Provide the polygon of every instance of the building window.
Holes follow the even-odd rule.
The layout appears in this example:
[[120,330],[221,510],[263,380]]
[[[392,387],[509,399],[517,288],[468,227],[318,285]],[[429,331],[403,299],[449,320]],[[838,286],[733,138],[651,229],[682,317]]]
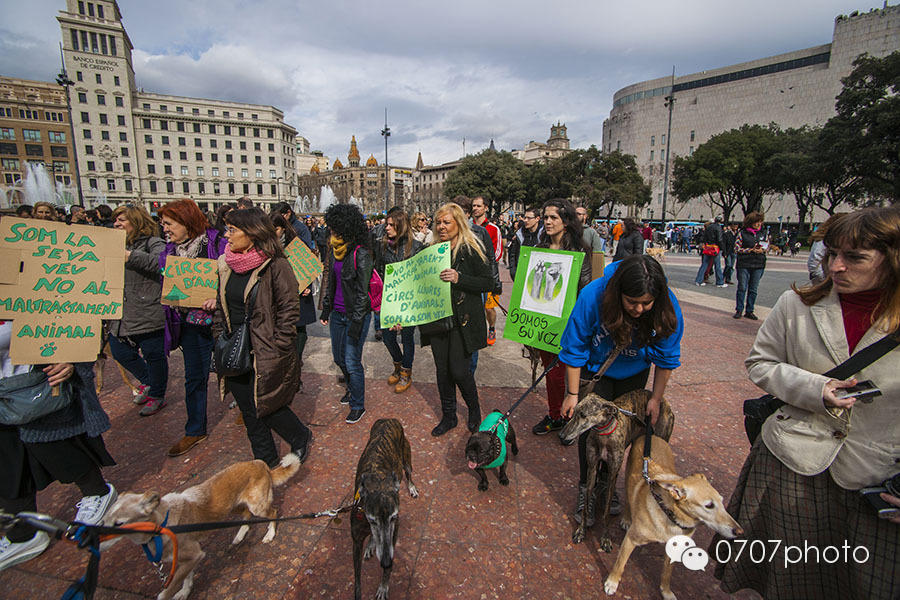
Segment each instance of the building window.
[[650,165],[649,170],[649,175],[652,177],[654,173],[654,165]]
[[10,159],[4,158],[0,163],[5,170],[12,170],[17,171],[20,167],[18,159]]
[[275,163],[275,158],[274,156],[270,156],[268,161],[270,165],[274,165]]
[[694,151],[694,146],[690,146],[689,149],[689,155],[693,155]]
[[81,122],[84,123],[90,123],[89,113],[87,112],[81,112]]
[[655,146],[655,135],[652,135],[650,141],[651,148],[653,146]]
[[164,150],[163,153],[163,159],[166,160],[170,160],[171,158],[171,152],[167,150]]
[[145,134],[144,139],[145,139],[145,143],[150,144],[152,144],[152,135],[148,134]]
[[12,140],[16,140],[15,132],[15,128],[0,128],[0,139]]
[[79,14],[84,15],[85,13],[85,9],[84,2],[79,0],[78,5]]
[[198,182],[198,194],[205,194],[205,183],[203,182]]
[[219,171],[218,167],[212,167],[211,171],[211,175],[214,177],[218,177],[219,175]]
[[213,109],[208,109],[207,113],[209,117],[210,116],[214,116],[215,113]]
[[149,186],[149,189],[150,193],[156,193],[157,191],[157,186],[156,181],[150,181],[148,182]]
[[209,127],[209,133],[212,134],[216,134],[216,125],[214,124],[210,124]]
[[98,74],[95,74],[95,79],[97,84],[102,84],[102,77],[100,73],[96,73]]
[[4,142],[0,142],[0,154],[16,155],[18,152],[17,145],[13,143]]
[[105,165],[105,171],[108,172],[112,172],[113,170],[113,163],[109,161],[106,161],[104,167]]
[[94,154],[92,145],[85,145],[85,154],[89,155],[93,155]]
[[653,161],[654,159],[654,150],[651,150],[650,153],[650,161]]
[[693,142],[695,141],[695,130],[691,130],[690,135],[690,141]]
[[88,129],[84,129],[83,132],[83,138],[86,139],[91,139],[91,131]]
[[89,178],[89,187],[92,189],[97,190],[98,188],[97,178]]
[[147,173],[150,174],[154,174],[156,173],[154,164],[148,164],[147,167]]
[[228,192],[230,195],[234,195],[235,193],[235,187],[234,183],[229,183],[228,186]]
[[244,168],[242,168],[241,171],[241,175],[243,178],[247,178],[249,176],[249,172],[248,169]]
[[192,110],[192,114],[195,115],[199,115],[199,109],[197,108],[193,108]]
[[216,139],[212,139],[208,141],[211,148],[216,148],[217,146],[217,141]]
[[200,138],[194,138],[194,143],[195,147],[202,147],[202,139]]
[[187,160],[187,153],[185,152],[179,152],[179,159],[182,160]]
[[120,86],[120,80],[119,76],[114,76],[114,85],[116,86]]
[[107,185],[108,191],[115,191],[116,187],[115,186],[115,180],[113,179],[107,179]]
[[[246,131],[245,127],[239,127],[238,130],[238,135],[242,137],[246,135]],[[242,113],[237,113],[239,114],[239,118],[242,118]]]
[[204,160],[203,159],[203,156],[201,152],[197,152],[196,154],[195,152],[195,160],[200,161]]
[[119,140],[122,142],[126,142],[127,140],[127,133],[125,132],[119,132]]
[[242,185],[242,191],[243,195],[248,195],[249,193],[249,184],[245,183],[243,184]]
[[274,179],[276,176],[276,171],[274,170],[269,170],[269,177]]
[[132,186],[132,182],[130,179],[126,179],[124,183],[125,183],[125,189],[127,192],[131,192],[133,190]]
[[192,126],[193,132],[196,133],[200,133],[201,128],[199,123],[193,123]]
[[256,151],[260,151],[261,149],[261,145],[259,142],[255,142],[254,145],[254,150]]
[[[225,136],[226,135],[231,135],[231,126],[229,126],[225,125],[227,126],[223,126]],[[227,117],[227,112],[226,115]],[[226,142],[229,143],[231,142]]]
[[200,166],[199,165],[196,169],[197,172],[197,176],[204,176],[204,167]]
[[76,71],[76,80],[80,82],[84,81],[83,80],[83,75],[81,71]]
[[94,171],[95,169],[95,162],[93,161],[87,161],[87,170],[90,171]]
[[169,137],[164,135],[165,136],[161,136],[161,144],[164,145],[169,145]]
[[23,139],[26,141],[41,142],[41,134],[40,130],[23,129]]
[[660,149],[660,160],[664,162],[666,160],[665,157],[665,150]]
[[271,195],[275,196],[277,195],[276,184],[271,184]]
[[262,194],[263,196],[263,185],[261,184],[257,184],[256,189],[257,187],[257,195],[261,196]]
[[256,168],[255,173],[256,178],[261,178],[263,177],[263,173],[261,169],[257,169]]
[[212,153],[211,156],[210,160],[213,162],[218,162],[218,154],[216,153]]
[[239,143],[239,149],[244,150],[246,150],[247,149],[246,142],[242,141],[240,142]]
[[227,168],[226,173],[227,177],[234,177],[234,169],[232,168]]
[[98,105],[105,105],[105,96],[101,94],[97,94],[97,101]]
[[146,158],[149,159],[153,159],[154,157],[154,151],[151,149],[147,149],[146,152]]
[[130,172],[130,163],[126,162],[125,162],[123,163],[122,164],[122,170],[127,173]]
[[117,125],[120,126],[126,126],[125,116],[123,115],[117,115]]
[[258,156],[255,156],[255,164],[262,164],[262,157]]
[[97,6],[97,14],[98,18],[103,19],[104,17],[104,10],[102,5],[98,3]]
[[163,130],[168,130],[168,121],[164,120],[160,120],[160,129]]
[[665,145],[666,143],[666,135],[664,134],[662,135],[661,136],[661,145]]
[[105,130],[102,130],[101,133],[101,139],[106,141],[110,140],[109,131]]
[[99,116],[99,123],[102,125],[108,125],[108,118],[107,114],[103,113],[102,112]]
[[213,186],[213,193],[216,195],[220,194],[220,184],[218,183],[214,183]]
[[181,168],[181,175],[185,176],[189,175],[189,168],[186,166],[182,165]]
[[184,132],[185,130],[185,123],[180,121],[176,122],[176,127],[177,131]]
[[144,118],[146,119],[142,119],[142,127],[145,129],[151,129],[151,121],[152,120]]
[[169,194],[173,194],[174,192],[174,183],[171,181],[166,181],[166,185],[167,193]]
[[247,155],[241,155],[240,157],[240,161],[242,164],[246,164],[248,162],[247,158],[248,159]]
[[622,141],[618,140],[616,146],[616,151],[620,151],[621,149],[621,142]]
[[233,161],[233,155],[231,154],[226,154],[226,158],[225,159],[226,163],[232,163]]
[[87,103],[87,97],[86,93],[83,93],[79,92],[78,95],[78,102],[81,103]]
[[64,132],[59,132],[49,131],[48,134],[49,141],[52,143],[66,143],[66,136]]
[[190,185],[188,181],[183,181],[182,184],[183,193],[188,194],[190,193]]
[[122,107],[124,106],[124,102],[122,97],[120,96],[115,96],[114,99],[116,108],[117,107]]
[[68,158],[68,152],[67,147],[63,146],[51,146],[50,151],[51,149],[51,156],[61,158]]

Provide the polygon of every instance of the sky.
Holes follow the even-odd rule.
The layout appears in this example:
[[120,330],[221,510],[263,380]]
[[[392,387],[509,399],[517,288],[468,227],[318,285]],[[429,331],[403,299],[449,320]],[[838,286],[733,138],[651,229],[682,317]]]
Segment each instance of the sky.
[[[384,161],[384,109],[392,134],[389,141],[389,163],[413,167],[420,151],[426,164],[442,164],[464,155],[481,151],[493,139],[498,150],[520,149],[531,140],[546,142],[552,123],[565,122],[573,149],[601,144],[603,120],[609,115],[614,92],[631,84],[672,74],[683,75],[831,42],[835,16],[882,7],[882,0],[759,0],[752,2],[723,2],[719,0],[656,0],[613,2],[606,0],[460,0],[433,2],[426,0],[330,1],[268,0],[120,0],[123,22],[134,47],[133,64],[138,85],[152,92],[277,106],[313,149],[345,163],[351,136],[355,134],[363,161],[370,154]],[[52,82],[59,70],[60,28],[55,18],[65,0],[0,0],[0,75]]]

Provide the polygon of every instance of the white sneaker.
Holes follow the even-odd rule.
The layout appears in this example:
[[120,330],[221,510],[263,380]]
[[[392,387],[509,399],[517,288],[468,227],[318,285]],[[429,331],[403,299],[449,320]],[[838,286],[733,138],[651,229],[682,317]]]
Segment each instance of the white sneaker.
[[27,561],[40,555],[49,545],[51,540],[48,534],[42,531],[38,531],[31,539],[23,542],[17,543],[10,542],[7,537],[3,536],[0,540],[0,571],[4,570],[17,564]]
[[725,288],[729,287],[728,284],[724,284],[718,285],[715,287],[721,288]]
[[78,509],[74,521],[90,525],[99,525],[108,510],[117,499],[117,493],[114,487],[111,483],[107,483],[109,490],[107,494],[103,496],[84,496],[76,505]]

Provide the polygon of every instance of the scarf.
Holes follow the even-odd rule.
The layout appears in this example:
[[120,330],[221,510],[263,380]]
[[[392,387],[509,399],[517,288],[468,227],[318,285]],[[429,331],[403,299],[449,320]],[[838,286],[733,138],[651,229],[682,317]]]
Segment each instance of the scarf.
[[259,267],[268,257],[260,250],[256,248],[251,248],[247,251],[243,253],[236,253],[232,252],[229,246],[226,246],[224,255],[226,263],[232,271],[241,274],[246,273]]
[[190,239],[180,244],[176,244],[175,249],[176,256],[187,258],[197,258],[199,255],[201,247],[207,243],[207,237],[205,234],[200,236]]
[[342,261],[346,255],[349,248],[349,242],[345,242],[339,237],[332,234],[330,237],[330,243],[333,249],[333,253],[336,261]]
[[849,349],[852,354],[861,339],[871,327],[873,314],[883,294],[883,289],[874,289],[855,293],[839,294],[845,333]]
[[756,235],[759,233],[760,229],[756,229],[749,227],[748,227],[745,229],[754,235]]

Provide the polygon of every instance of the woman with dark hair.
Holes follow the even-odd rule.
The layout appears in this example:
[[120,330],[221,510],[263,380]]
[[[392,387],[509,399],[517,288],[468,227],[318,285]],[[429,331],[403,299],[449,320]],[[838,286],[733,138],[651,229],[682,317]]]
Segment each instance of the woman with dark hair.
[[232,210],[236,209],[236,204],[232,203],[222,203],[216,211],[215,216],[214,226],[223,236],[226,228],[225,216]]
[[[298,393],[303,393],[302,373],[303,361],[302,357],[308,338],[307,325],[314,323],[316,319],[315,303],[313,293],[313,283],[300,292],[300,317],[296,324],[297,334],[296,346],[300,369]],[[297,236],[293,229],[285,217],[277,212],[273,211],[268,215],[273,225],[282,248],[291,243]]]
[[327,209],[325,216],[326,222],[331,232],[330,242],[333,258],[329,274],[329,280],[321,314],[321,323],[329,326],[334,363],[340,368],[347,385],[347,390],[340,402],[351,406],[345,422],[357,423],[365,413],[365,387],[364,372],[361,361],[362,351],[371,318],[371,305],[368,293],[373,267],[372,255],[368,247],[369,236],[364,217],[356,206],[351,204],[334,204]]
[[[578,285],[579,293],[591,280],[592,274],[589,250],[583,239],[582,225],[575,208],[567,199],[551,199],[543,205],[543,227],[537,247],[580,252],[585,254],[581,267]],[[548,413],[531,431],[538,436],[562,429],[565,423],[560,410],[565,396],[565,366],[560,362],[546,374],[546,383],[548,406]],[[547,368],[558,355],[544,350],[538,350],[544,368]]]
[[[741,557],[734,542],[715,537],[708,551],[719,562],[714,572],[726,592],[750,587],[766,598],[846,598],[850,599],[895,598],[900,590],[900,514],[880,516],[858,490],[883,485],[893,493],[872,494],[891,508],[900,508],[900,449],[897,432],[900,421],[900,347],[894,348],[844,381],[822,375],[890,334],[900,333],[900,212],[895,208],[867,208],[844,215],[830,224],[825,234],[824,281],[784,292],[760,328],[745,363],[751,382],[785,402],[765,423],[746,460],[727,509],[743,526],[745,540],[779,540],[785,549],[800,546],[822,552],[823,560],[759,561]],[[840,394],[858,381],[871,380],[881,392],[880,397],[858,398]],[[828,560],[828,547],[851,549],[852,559]]]
[[[659,407],[672,371],[680,365],[680,346],[684,325],[681,310],[675,296],[669,288],[663,269],[657,261],[648,255],[635,255],[607,265],[602,277],[587,285],[578,298],[561,340],[560,361],[566,365],[566,395],[561,410],[563,417],[570,417],[578,400],[581,380],[590,380],[613,352],[621,348],[619,355],[590,391],[612,402],[625,393],[644,388],[648,380],[651,364],[655,366],[652,393],[647,408],[649,422],[655,423],[659,415]],[[590,517],[585,526],[592,527],[597,490],[587,490],[586,442],[588,433],[579,436],[579,489],[574,518],[579,523],[586,500]],[[610,512],[618,512],[618,500],[614,495]]]
[[764,222],[764,215],[759,212],[751,212],[744,217],[743,228],[736,237],[735,248],[738,283],[736,294],[736,307],[733,318],[738,319],[742,316],[752,320],[759,320],[754,311],[758,286],[766,265],[766,254],[768,245],[765,241]]
[[[208,300],[203,308],[188,308],[165,306],[165,355],[180,346],[184,357],[185,385],[185,401],[187,413],[184,436],[168,450],[168,456],[173,457],[183,454],[207,438],[207,388],[213,344],[212,325],[215,300]],[[171,255],[186,258],[202,258],[217,259],[225,250],[226,240],[218,230],[208,227],[207,219],[191,199],[183,199],[165,204],[158,212],[167,240],[165,251],[159,256],[159,269],[165,269],[166,257]]]
[[[408,214],[402,208],[394,207],[387,214],[385,226],[385,236],[377,243],[376,250],[375,268],[383,280],[385,276],[385,265],[408,259],[423,248],[423,244],[415,239]],[[411,386],[411,372],[415,353],[414,326],[404,327],[399,324],[383,330],[382,340],[393,360],[394,371],[387,379],[388,385],[394,386],[395,393],[402,393]],[[399,331],[402,344],[402,351],[397,341]]]
[[115,360],[139,380],[138,394],[133,397],[133,402],[141,407],[139,414],[148,417],[160,411],[166,404],[165,398],[168,376],[168,366],[164,336],[165,313],[160,298],[162,286],[159,275],[159,257],[165,250],[165,243],[159,236],[159,229],[147,211],[140,205],[119,206],[113,213],[113,226],[126,232],[124,299],[121,319],[110,323],[110,350]]
[[467,426],[470,432],[476,431],[481,423],[481,415],[477,389],[471,364],[472,353],[487,346],[487,327],[482,294],[494,290],[494,281],[485,247],[469,226],[469,221],[458,204],[449,203],[440,207],[435,214],[434,225],[437,239],[434,243],[451,242],[451,267],[440,272],[440,280],[450,282],[453,315],[450,319],[449,331],[427,335],[420,330],[422,346],[431,345],[436,369],[437,385],[441,401],[442,419],[430,434],[440,436],[458,425],[456,410],[456,389],[458,387],[468,409]]
[[627,256],[643,254],[644,238],[636,222],[630,216],[623,219],[623,231],[617,245],[613,260],[616,261],[621,260]]
[[249,309],[250,315],[249,327],[253,367],[248,373],[224,377],[225,389],[233,395],[241,412],[254,458],[263,460],[271,469],[279,465],[279,458],[272,434],[273,430],[288,443],[300,462],[304,462],[308,454],[311,433],[289,407],[297,391],[300,378],[300,361],[296,349],[296,327],[300,314],[300,306],[297,282],[272,223],[260,208],[231,210],[225,217],[227,245],[224,254],[219,257],[219,299],[229,332],[244,321]]

